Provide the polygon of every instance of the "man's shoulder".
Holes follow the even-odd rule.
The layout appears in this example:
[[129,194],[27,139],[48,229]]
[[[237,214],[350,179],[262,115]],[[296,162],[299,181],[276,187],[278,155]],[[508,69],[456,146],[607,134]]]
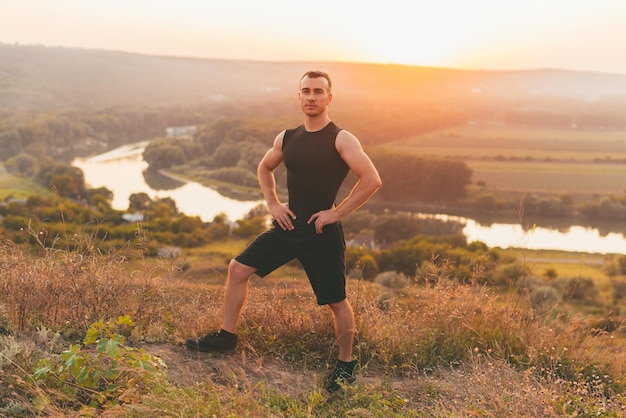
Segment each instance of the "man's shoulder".
[[293,128],[289,128],[282,131],[280,135],[282,136],[283,140],[283,142],[289,140],[289,138],[294,136],[295,135],[304,131],[304,125],[300,125],[300,126]]
[[284,135],[290,135],[296,132],[305,130],[304,129],[304,125],[302,124],[296,127],[288,128],[283,131],[284,133]]
[[357,141],[358,143],[358,138],[353,134],[351,132],[344,129],[341,129],[337,134],[337,138],[336,136],[337,141]]

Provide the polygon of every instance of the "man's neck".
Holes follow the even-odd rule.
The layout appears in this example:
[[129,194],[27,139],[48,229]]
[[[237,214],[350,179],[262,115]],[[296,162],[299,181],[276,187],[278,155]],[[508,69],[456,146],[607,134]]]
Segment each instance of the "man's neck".
[[306,131],[310,132],[314,132],[318,131],[322,129],[332,121],[327,114],[322,114],[324,115],[320,115],[313,117],[305,117],[304,126]]

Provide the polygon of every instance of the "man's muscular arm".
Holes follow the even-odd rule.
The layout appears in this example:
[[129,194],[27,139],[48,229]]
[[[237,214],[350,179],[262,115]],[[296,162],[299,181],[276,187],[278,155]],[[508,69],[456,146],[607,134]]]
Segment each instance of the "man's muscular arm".
[[363,150],[360,143],[356,137],[347,131],[343,130],[338,133],[335,144],[340,155],[358,179],[348,196],[336,207],[318,212],[312,215],[308,222],[309,223],[315,222],[316,229],[317,233],[321,233],[323,226],[337,222],[346,215],[357,209],[367,202],[380,187],[382,182],[378,172],[368,156]]
[[288,208],[287,204],[280,202],[276,190],[276,183],[274,171],[282,161],[282,144],[285,131],[283,131],[276,136],[272,147],[267,151],[257,167],[257,176],[259,184],[270,212],[281,228],[285,230],[294,228],[292,220],[295,219],[295,214]]

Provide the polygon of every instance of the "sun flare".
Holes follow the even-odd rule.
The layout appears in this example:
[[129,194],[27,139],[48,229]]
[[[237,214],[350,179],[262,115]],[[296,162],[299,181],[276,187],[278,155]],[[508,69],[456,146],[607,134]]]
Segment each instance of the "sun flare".
[[476,23],[463,17],[464,13],[452,12],[443,5],[418,6],[410,13],[403,12],[403,8],[398,6],[396,1],[389,0],[383,8],[380,4],[367,3],[359,9],[360,20],[351,22],[349,28],[342,37],[351,39],[354,53],[359,55],[358,59],[364,61],[416,65],[449,65],[460,59],[470,40],[482,36],[481,32],[473,27]]
[[319,0],[313,3],[282,0],[237,0],[218,2],[183,0],[176,2],[153,0],[86,2],[78,0],[60,0],[56,2],[22,1],[3,4],[0,42],[117,50],[130,52],[203,58],[244,59],[267,61],[352,61],[463,68],[512,69],[544,67],[626,72],[626,61],[617,53],[619,40],[624,38],[623,16],[626,12],[626,3],[622,0],[604,0],[597,2],[582,0],[530,0],[523,2],[492,0],[464,0],[412,1],[398,0],[346,2]]

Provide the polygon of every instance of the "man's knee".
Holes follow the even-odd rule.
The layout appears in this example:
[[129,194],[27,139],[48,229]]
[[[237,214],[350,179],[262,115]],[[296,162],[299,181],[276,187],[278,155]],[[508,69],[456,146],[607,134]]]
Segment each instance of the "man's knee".
[[238,262],[236,259],[232,259],[229,264],[228,269],[228,274],[229,280],[234,280],[240,282],[247,282],[249,278],[256,270],[256,269]]
[[341,315],[342,314],[351,314],[352,312],[352,308],[350,304],[347,299],[343,299],[342,301],[337,302],[328,304],[329,308],[337,315],[337,314]]

